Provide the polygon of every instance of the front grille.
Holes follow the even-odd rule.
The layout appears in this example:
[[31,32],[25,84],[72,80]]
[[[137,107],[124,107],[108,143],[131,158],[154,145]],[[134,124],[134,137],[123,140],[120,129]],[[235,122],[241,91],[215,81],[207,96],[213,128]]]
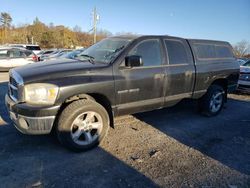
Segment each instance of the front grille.
[[19,103],[20,99],[20,93],[19,93],[22,88],[23,82],[23,81],[19,74],[13,70],[10,71],[9,84],[9,95],[14,101],[18,101]]
[[11,90],[9,92],[11,97],[15,99],[16,100],[18,100],[19,99],[18,94],[18,90],[16,89],[11,88],[11,85],[9,90]]
[[239,77],[239,80],[248,81],[250,81],[250,74],[249,73],[245,74],[247,73],[241,73]]
[[10,84],[17,88],[18,87],[18,83],[17,82],[14,78],[10,76]]
[[19,99],[18,94],[18,84],[15,80],[14,78],[10,77],[9,88],[9,94],[11,98],[17,101]]

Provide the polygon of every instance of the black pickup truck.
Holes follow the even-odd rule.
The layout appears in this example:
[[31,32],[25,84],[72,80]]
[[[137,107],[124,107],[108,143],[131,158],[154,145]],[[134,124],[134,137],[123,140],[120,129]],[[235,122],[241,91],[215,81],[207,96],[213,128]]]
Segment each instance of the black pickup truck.
[[113,127],[113,117],[126,114],[130,114],[172,106],[185,98],[198,99],[201,113],[209,116],[213,116],[219,113],[227,99],[228,91],[236,89],[239,73],[239,66],[232,52],[232,48],[229,43],[220,41],[186,39],[167,36],[120,36],[105,39],[88,48],[74,59],[60,59],[47,62],[43,62],[12,69],[9,74],[9,89],[5,99],[12,121],[18,130],[25,134],[49,134],[52,130],[56,132],[60,142],[70,149],[79,150],[87,150],[97,145],[105,136],[110,126]]

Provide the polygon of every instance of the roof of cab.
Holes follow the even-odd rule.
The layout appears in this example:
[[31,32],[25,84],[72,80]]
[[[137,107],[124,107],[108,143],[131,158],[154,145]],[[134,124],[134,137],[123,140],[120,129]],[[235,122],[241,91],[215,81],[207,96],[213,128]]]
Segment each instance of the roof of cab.
[[112,36],[111,38],[118,38],[129,39],[131,40],[143,37],[163,37],[176,38],[188,40],[188,41],[196,43],[200,42],[207,43],[229,43],[226,41],[213,40],[205,39],[192,39],[179,37],[175,36],[165,35],[120,35],[116,36]]

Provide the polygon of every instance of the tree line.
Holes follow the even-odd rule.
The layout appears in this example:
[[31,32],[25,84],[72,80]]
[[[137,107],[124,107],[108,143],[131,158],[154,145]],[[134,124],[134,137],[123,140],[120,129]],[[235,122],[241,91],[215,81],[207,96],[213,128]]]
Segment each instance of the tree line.
[[[71,29],[62,25],[55,26],[53,23],[47,25],[43,23],[36,17],[32,24],[26,24],[16,27],[12,25],[12,19],[11,15],[3,11],[0,15],[0,44],[20,43],[39,44],[43,48],[74,48],[78,46],[87,47],[93,44],[93,35],[90,33],[81,31],[81,29],[78,25]],[[248,41],[243,40],[233,45],[234,53],[236,57],[246,57],[250,58],[250,45]],[[109,32],[100,30],[97,35],[97,41],[107,37],[108,36],[113,35]],[[125,34],[129,35],[133,33],[118,33],[121,34]]]
[[[12,19],[11,15],[3,11],[0,16],[0,23],[1,21],[0,30],[0,45],[7,44],[16,44],[21,43],[38,44],[42,48],[74,48],[78,46],[87,47],[93,44],[93,35],[90,33],[81,31],[81,27],[77,26],[71,29],[62,25],[58,25],[56,26],[52,23],[48,25],[43,23],[36,17],[32,24],[24,24],[20,26],[16,27],[12,24]],[[99,31],[97,34],[97,41],[98,41],[112,34],[107,31]]]

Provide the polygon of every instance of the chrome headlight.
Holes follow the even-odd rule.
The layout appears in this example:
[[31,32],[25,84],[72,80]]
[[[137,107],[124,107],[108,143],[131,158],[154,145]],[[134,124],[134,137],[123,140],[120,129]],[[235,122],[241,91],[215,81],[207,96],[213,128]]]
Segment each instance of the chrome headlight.
[[24,86],[24,101],[30,104],[41,105],[53,105],[57,97],[59,89],[58,86],[52,84],[40,83],[37,83],[33,84],[29,84]]

